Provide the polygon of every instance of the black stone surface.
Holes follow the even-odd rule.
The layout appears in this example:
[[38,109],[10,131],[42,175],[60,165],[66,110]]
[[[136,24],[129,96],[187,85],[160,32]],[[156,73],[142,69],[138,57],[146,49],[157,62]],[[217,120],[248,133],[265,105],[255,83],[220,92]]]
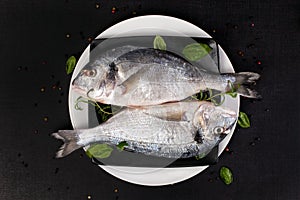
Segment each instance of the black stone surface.
[[[298,0],[278,0],[252,1],[248,0],[216,1],[212,0],[202,1],[145,1],[141,0],[121,1],[68,0],[64,1],[32,1],[2,0],[0,4],[0,56],[1,60],[0,99],[0,143],[0,199],[8,200],[23,199],[41,199],[45,200],[62,199],[89,199],[115,199],[123,200],[142,199],[171,199],[175,200],[188,199],[250,199],[263,200],[268,199],[289,200],[300,199],[300,167],[299,155],[300,151],[299,104],[299,57],[300,5]],[[148,187],[131,184],[118,179],[101,170],[89,161],[82,149],[63,159],[53,159],[54,153],[60,145],[58,141],[50,137],[50,133],[62,129],[71,129],[67,103],[70,77],[65,72],[65,61],[72,54],[78,58],[91,40],[111,25],[126,19],[147,14],[157,14],[174,16],[190,22],[200,27],[213,36],[226,52],[237,71],[254,71],[262,74],[262,78],[257,87],[263,98],[260,102],[241,98],[241,110],[250,115],[251,129],[237,129],[229,145],[230,151],[222,154],[217,165],[212,166],[193,178],[178,184],[160,187]],[[229,187],[218,178],[218,171],[221,166],[228,166],[233,170],[234,181]],[[112,13],[112,7],[116,7],[116,12]]]

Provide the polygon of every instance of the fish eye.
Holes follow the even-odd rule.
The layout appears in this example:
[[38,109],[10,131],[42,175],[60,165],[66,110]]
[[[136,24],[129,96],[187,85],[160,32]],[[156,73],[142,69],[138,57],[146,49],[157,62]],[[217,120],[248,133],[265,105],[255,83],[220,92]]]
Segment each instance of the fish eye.
[[223,127],[215,127],[213,131],[214,131],[215,134],[220,134],[224,132],[225,130],[225,128]]
[[93,70],[82,70],[82,74],[89,77],[95,77],[97,72],[95,69],[91,69]]
[[87,75],[90,77],[95,77],[96,75],[96,70],[94,69],[90,70],[89,69]]

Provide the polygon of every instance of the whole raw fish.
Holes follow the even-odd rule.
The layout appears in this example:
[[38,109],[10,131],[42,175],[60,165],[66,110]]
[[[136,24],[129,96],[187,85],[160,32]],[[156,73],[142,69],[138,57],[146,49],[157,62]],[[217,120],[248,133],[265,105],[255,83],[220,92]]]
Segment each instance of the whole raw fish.
[[85,66],[73,81],[73,88],[81,94],[93,99],[102,103],[123,106],[137,106],[156,105],[168,102],[180,101],[199,92],[200,90],[213,89],[223,92],[229,91],[234,87],[240,95],[247,97],[254,98],[258,97],[257,92],[249,88],[261,75],[251,72],[219,74],[206,71],[192,64],[186,60],[170,52],[147,48],[141,49],[136,49],[133,47],[123,47],[130,51],[122,54],[122,47],[119,47],[115,58],[111,62],[112,53],[110,53],[109,58],[100,57]]
[[116,145],[123,141],[127,141],[126,149],[131,151],[148,155],[170,158],[185,158],[199,155],[203,156],[209,153],[231,129],[237,118],[236,113],[216,106],[209,102],[191,101],[189,102],[179,102],[141,108],[126,108],[115,115],[105,122],[96,127],[90,129],[66,130],[61,130],[53,134],[53,136],[64,141],[63,145],[57,153],[57,157],[63,157],[75,150],[93,143],[106,143],[110,145]]

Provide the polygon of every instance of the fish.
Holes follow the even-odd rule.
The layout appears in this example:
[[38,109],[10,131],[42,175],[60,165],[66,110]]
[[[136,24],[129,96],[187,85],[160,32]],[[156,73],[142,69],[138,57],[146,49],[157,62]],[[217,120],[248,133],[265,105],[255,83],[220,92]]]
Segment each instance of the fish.
[[148,48],[142,48],[126,47],[127,52],[120,47],[115,58],[113,58],[113,52],[109,53],[109,58],[99,57],[87,64],[79,73],[72,82],[72,89],[82,95],[89,98],[102,103],[130,107],[156,105],[171,102],[181,101],[197,93],[202,90],[213,89],[222,92],[230,91],[234,88],[238,94],[251,98],[258,98],[262,97],[250,87],[256,84],[256,81],[260,78],[259,74],[252,72],[228,73],[222,74],[210,72],[192,64],[185,59],[171,52]]
[[190,100],[192,101],[177,102],[145,107],[135,107],[133,108],[127,107],[106,121],[95,127],[86,129],[62,130],[52,134],[55,138],[62,140],[64,143],[56,154],[57,158],[65,157],[75,150],[89,145],[95,143],[104,143],[114,146],[126,140],[125,150],[146,155],[168,158],[187,158],[199,155],[205,156],[231,131],[237,119],[237,114],[230,110],[217,106],[210,102]]

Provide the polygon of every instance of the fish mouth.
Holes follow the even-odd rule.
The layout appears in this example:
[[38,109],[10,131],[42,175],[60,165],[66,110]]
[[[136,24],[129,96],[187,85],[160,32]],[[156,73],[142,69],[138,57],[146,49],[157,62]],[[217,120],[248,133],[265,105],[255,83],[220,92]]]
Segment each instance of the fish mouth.
[[72,89],[73,91],[81,93],[83,89],[79,87],[76,83],[77,79],[78,81],[77,77],[72,81],[71,86],[72,84]]
[[73,80],[72,84],[72,90],[77,93],[82,94],[86,94],[85,90],[76,85],[73,84],[74,82]]
[[74,86],[75,86],[75,81],[78,79],[76,78],[72,81],[71,85]]
[[228,135],[232,129],[235,124],[237,120],[235,120],[230,126],[226,128],[226,129],[223,133],[224,135]]

